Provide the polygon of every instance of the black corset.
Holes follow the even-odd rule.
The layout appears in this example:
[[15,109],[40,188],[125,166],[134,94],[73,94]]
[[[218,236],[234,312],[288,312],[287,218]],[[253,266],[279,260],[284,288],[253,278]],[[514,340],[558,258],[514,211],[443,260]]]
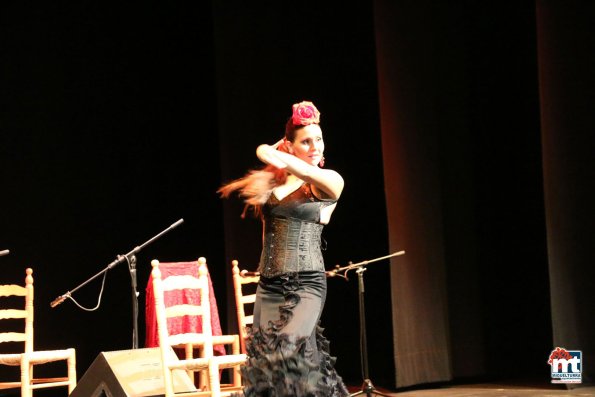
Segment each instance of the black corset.
[[323,228],[322,224],[304,221],[292,218],[265,217],[264,224],[264,241],[258,271],[265,277],[274,277],[286,273],[305,271],[325,271],[324,263],[321,251],[321,233]]

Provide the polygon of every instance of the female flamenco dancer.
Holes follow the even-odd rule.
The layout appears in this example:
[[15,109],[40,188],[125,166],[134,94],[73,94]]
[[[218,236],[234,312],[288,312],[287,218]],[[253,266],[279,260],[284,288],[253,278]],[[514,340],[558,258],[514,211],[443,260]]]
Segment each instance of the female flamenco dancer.
[[321,233],[324,225],[328,223],[344,185],[343,179],[337,172],[321,168],[324,163],[324,143],[320,126],[320,114],[313,103],[305,101],[292,105],[292,115],[286,124],[285,137],[272,146],[264,144],[257,148],[256,155],[266,165],[263,169],[249,172],[245,177],[223,186],[219,191],[224,198],[236,190],[245,201],[247,208],[251,206],[263,221],[263,245],[258,270],[260,277],[254,309],[254,322],[247,341],[248,362],[242,368],[245,396],[276,396],[341,397],[350,395],[343,382],[334,369],[334,359],[329,354],[329,342],[324,338],[319,322],[325,301],[327,288],[325,270],[321,249]]

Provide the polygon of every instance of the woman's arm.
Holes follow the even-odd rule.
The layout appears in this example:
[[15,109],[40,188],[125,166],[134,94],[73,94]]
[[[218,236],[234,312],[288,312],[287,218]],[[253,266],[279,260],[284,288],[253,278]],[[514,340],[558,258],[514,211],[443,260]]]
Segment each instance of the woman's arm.
[[330,199],[338,199],[344,187],[344,179],[335,171],[321,168],[309,164],[295,156],[277,149],[282,140],[271,146],[264,144],[258,147],[256,153],[258,158],[265,163],[269,164],[281,169],[285,169],[290,173],[310,184],[314,186],[323,193]]

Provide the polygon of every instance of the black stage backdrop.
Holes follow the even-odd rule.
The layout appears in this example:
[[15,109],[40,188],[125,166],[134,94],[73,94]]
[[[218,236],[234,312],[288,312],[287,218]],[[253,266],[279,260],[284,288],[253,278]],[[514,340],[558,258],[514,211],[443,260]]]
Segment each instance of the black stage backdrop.
[[[418,251],[437,246],[443,291],[440,306],[447,311],[444,324],[427,324],[427,331],[443,328],[448,351],[448,378],[534,376],[549,381],[548,355],[554,344],[569,339],[592,354],[593,326],[583,302],[592,301],[592,291],[576,280],[591,280],[586,248],[593,235],[585,225],[592,221],[592,158],[588,139],[566,140],[568,151],[556,151],[560,137],[593,129],[589,112],[564,124],[539,103],[558,107],[555,95],[570,96],[560,83],[541,100],[549,75],[538,75],[537,37],[554,40],[565,25],[551,15],[564,15],[564,22],[593,9],[575,4],[575,14],[548,13],[550,2],[511,2],[507,7],[485,7],[462,1],[447,9],[403,2],[397,8],[369,1],[347,6],[341,2],[292,4],[288,2],[146,2],[139,5],[84,2],[25,3],[8,0],[0,6],[0,49],[2,56],[0,108],[0,182],[2,187],[0,249],[10,249],[10,255],[0,258],[3,282],[22,283],[25,267],[33,267],[36,286],[36,341],[39,348],[76,347],[79,379],[101,351],[126,350],[132,347],[132,301],[129,272],[124,262],[108,272],[99,309],[88,313],[69,300],[52,309],[49,302],[105,269],[107,265],[183,217],[184,223],[138,253],[140,346],[144,344],[144,291],[153,257],[167,262],[207,257],[225,332],[236,332],[229,269],[232,258],[254,270],[259,255],[260,229],[257,219],[240,219],[242,205],[236,200],[221,201],[215,192],[219,185],[259,165],[253,152],[258,144],[279,140],[292,103],[312,99],[321,110],[328,167],[339,171],[347,181],[344,194],[325,234],[327,268],[386,255],[390,248]],[[393,329],[410,324],[394,323],[395,261],[369,265],[365,278],[370,375],[376,386],[397,387],[399,339],[395,343]],[[323,320],[338,370],[350,386],[362,383],[361,375],[356,276],[347,281],[332,278]],[[562,252],[556,241],[573,239],[572,230],[581,230],[582,250],[573,250],[572,273],[564,273],[564,260],[558,256],[548,272],[548,254]],[[101,288],[101,276],[72,294],[83,307],[96,307]],[[549,211],[544,196],[555,202],[557,183],[570,177],[576,194]],[[564,208],[574,208],[575,221],[558,233],[546,224]],[[550,292],[567,307],[574,307],[571,330],[560,330],[564,309],[550,310]],[[424,215],[424,189],[413,176],[418,175],[441,196],[425,204],[432,211]],[[593,65],[591,40],[583,49],[581,60],[566,56],[566,63]],[[539,68],[557,64],[556,51],[539,58]],[[580,110],[593,96],[581,90],[573,98]],[[392,241],[389,234],[405,224],[417,227]],[[409,317],[425,307],[414,300],[405,300]],[[544,193],[542,151],[552,155],[545,172],[548,190]],[[401,204],[402,219],[387,218],[387,209]],[[403,203],[389,201],[395,185],[402,191]],[[575,280],[576,299],[567,297],[568,279]],[[407,172],[389,167],[396,155]],[[413,255],[406,265],[426,269]],[[392,136],[388,127],[411,126]],[[417,167],[436,160],[429,173]],[[441,219],[417,223],[434,213]],[[550,290],[551,272],[559,283]],[[553,168],[566,170],[566,174],[551,173]],[[427,234],[423,227],[440,228]]]

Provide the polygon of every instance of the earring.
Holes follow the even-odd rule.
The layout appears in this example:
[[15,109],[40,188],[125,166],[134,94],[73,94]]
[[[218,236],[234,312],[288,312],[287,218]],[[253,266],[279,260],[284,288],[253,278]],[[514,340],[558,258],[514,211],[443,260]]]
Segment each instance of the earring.
[[323,156],[320,161],[318,165],[320,166],[318,167],[324,167],[325,161],[325,157]]

